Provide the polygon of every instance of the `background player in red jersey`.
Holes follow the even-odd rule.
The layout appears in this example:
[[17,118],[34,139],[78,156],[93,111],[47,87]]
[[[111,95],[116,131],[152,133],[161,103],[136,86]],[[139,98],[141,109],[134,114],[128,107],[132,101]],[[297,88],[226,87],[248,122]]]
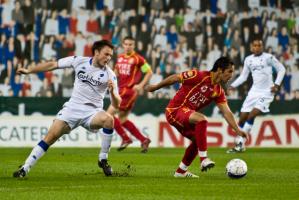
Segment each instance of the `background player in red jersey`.
[[145,90],[152,92],[161,88],[179,82],[183,84],[177,92],[173,99],[169,103],[165,112],[167,121],[173,126],[185,137],[191,140],[190,144],[187,148],[180,164],[174,175],[176,177],[199,177],[188,171],[188,167],[198,154],[201,162],[201,171],[207,171],[207,169],[214,167],[215,163],[207,157],[207,117],[198,111],[214,101],[222,112],[225,119],[231,127],[235,130],[237,134],[244,137],[248,137],[246,133],[239,128],[235,119],[228,105],[221,83],[227,83],[232,76],[234,71],[234,66],[231,60],[226,57],[221,57],[215,62],[211,71],[206,71],[192,70],[172,75],[163,80],[159,83],[155,85],[148,85]]
[[108,109],[108,113],[114,115],[114,122],[116,132],[121,136],[122,140],[121,146],[118,149],[119,151],[125,149],[128,145],[132,143],[131,139],[126,133],[124,129],[125,128],[141,142],[142,153],[146,153],[151,140],[143,135],[136,127],[133,122],[128,119],[128,116],[134,105],[137,98],[139,92],[141,92],[152,76],[152,72],[151,68],[148,64],[144,58],[134,51],[135,46],[135,42],[133,38],[128,36],[123,39],[122,45],[124,50],[124,53],[118,56],[114,71],[118,79],[119,92],[122,99],[118,112],[118,119],[115,115],[117,111],[111,104]]

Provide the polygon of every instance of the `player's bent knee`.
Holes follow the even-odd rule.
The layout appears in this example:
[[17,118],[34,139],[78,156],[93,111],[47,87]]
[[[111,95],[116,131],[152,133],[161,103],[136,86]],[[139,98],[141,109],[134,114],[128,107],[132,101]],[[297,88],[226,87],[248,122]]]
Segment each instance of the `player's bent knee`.
[[192,113],[189,119],[190,123],[195,124],[196,124],[202,121],[207,121],[207,117],[204,115],[203,114],[194,112],[195,113]]
[[203,115],[201,119],[201,121],[203,121],[207,122],[208,121],[207,117]]
[[114,118],[109,114],[107,115],[106,116],[104,120],[104,123],[103,128],[113,129],[114,125]]
[[206,121],[207,123],[208,120],[206,116],[201,114],[197,116],[196,119],[197,123]]

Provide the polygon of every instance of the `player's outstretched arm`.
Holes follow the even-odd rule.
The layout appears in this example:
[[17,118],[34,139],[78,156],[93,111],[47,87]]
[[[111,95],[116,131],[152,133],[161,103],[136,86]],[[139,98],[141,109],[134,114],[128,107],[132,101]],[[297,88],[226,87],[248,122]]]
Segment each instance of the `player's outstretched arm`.
[[231,85],[232,88],[236,88],[242,84],[246,81],[249,75],[250,71],[247,63],[245,59],[244,67],[239,77],[234,81],[233,82]]
[[29,69],[23,68],[18,68],[17,71],[18,74],[26,74],[42,72],[49,71],[56,69],[57,69],[58,65],[57,61],[49,61],[51,62],[39,63],[37,66],[28,68]]
[[248,139],[248,134],[241,130],[238,125],[235,119],[233,114],[230,109],[227,103],[220,103],[222,104],[217,104],[218,108],[219,108],[228,124],[234,129],[237,134]]
[[160,82],[160,83],[152,85],[147,85],[145,88],[145,90],[149,92],[153,92],[161,88],[174,84],[176,82],[180,82],[181,80],[180,74],[175,74],[170,76],[169,76],[165,79]]

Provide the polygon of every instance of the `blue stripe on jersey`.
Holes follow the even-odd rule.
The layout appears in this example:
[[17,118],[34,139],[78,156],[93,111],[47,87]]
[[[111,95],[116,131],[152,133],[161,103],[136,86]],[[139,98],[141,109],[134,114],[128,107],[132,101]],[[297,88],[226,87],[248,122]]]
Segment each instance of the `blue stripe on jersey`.
[[89,64],[92,65],[92,61],[93,59],[92,57],[89,61]]
[[113,129],[111,129],[103,128],[103,132],[106,134],[112,134],[113,133]]
[[49,145],[45,142],[42,140],[37,144],[45,151],[47,151],[47,150],[49,147]]

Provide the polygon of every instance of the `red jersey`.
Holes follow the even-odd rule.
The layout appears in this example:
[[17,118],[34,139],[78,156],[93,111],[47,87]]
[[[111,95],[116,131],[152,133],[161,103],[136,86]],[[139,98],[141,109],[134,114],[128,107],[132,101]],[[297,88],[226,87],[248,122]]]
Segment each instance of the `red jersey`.
[[167,107],[170,109],[175,108],[186,107],[192,110],[199,110],[204,107],[208,105],[214,100],[217,104],[221,103],[225,103],[227,101],[225,95],[224,91],[220,84],[212,84],[211,72],[208,71],[191,70],[180,73],[182,84],[181,88],[177,92],[173,99],[169,103]]
[[118,56],[115,68],[118,72],[118,84],[119,88],[129,87],[130,88],[139,83],[142,77],[142,73],[141,68],[146,62],[144,58],[135,52],[130,55],[122,54]]

